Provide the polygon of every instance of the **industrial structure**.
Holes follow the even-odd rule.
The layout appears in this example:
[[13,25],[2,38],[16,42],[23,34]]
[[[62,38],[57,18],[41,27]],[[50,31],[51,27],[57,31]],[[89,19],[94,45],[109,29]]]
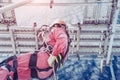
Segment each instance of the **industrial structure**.
[[[77,7],[76,11],[76,14],[71,14],[76,17],[73,18],[69,16],[64,17],[63,19],[69,24],[68,26],[68,30],[71,40],[70,48],[69,50],[69,54],[77,54],[80,59],[83,59],[80,57],[87,55],[97,55],[100,61],[101,61],[100,66],[101,64],[101,71],[103,70],[104,66],[110,66],[112,75],[112,79],[115,80],[114,70],[112,68],[111,60],[113,59],[113,55],[120,55],[120,43],[119,45],[120,39],[120,29],[119,20],[120,0],[81,0],[77,2],[77,0],[74,2],[59,2],[51,0],[47,3],[41,3],[43,2],[35,3],[34,1],[30,0],[23,0],[19,2],[12,2],[12,0],[1,0],[0,3],[0,50],[1,58],[5,58],[10,56],[11,55],[17,55],[29,52],[34,52],[32,51],[38,50],[39,45],[41,45],[41,42],[37,40],[36,31],[38,28],[37,24],[29,27],[25,27],[23,24],[22,28],[17,21],[16,17],[17,19],[16,13],[14,9],[17,9],[18,7],[25,6],[29,7],[34,6],[40,6],[38,7],[46,6],[50,8],[51,9],[55,7],[64,7],[68,6],[74,8],[74,6],[80,6],[80,11]],[[47,23],[50,23],[49,19]],[[66,13],[64,16],[69,14]],[[77,14],[78,11],[79,14]],[[57,13],[56,16],[58,16]]]

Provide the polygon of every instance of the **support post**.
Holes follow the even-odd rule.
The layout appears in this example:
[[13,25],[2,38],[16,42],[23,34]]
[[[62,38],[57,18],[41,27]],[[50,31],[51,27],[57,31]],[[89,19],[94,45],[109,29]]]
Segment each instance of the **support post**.
[[78,30],[77,31],[77,47],[76,45],[77,49],[77,53],[76,53],[79,61],[80,59],[79,53],[80,41],[80,37],[81,27],[80,23],[77,23]]
[[37,36],[37,30],[36,26],[34,31],[35,35],[35,41],[36,45],[35,43],[35,49],[38,50],[39,46],[39,44]]
[[111,32],[110,40],[109,45],[107,56],[106,64],[109,65],[110,63],[111,58],[112,54],[112,49],[114,38],[115,33],[114,35],[115,31],[115,26],[117,23],[118,16],[119,12],[120,2],[120,0],[118,0],[117,5],[116,9],[115,7],[115,12],[113,16],[113,20],[112,24],[111,28],[112,27],[110,32]]
[[112,76],[112,80],[116,80],[114,71],[113,66],[113,64],[111,64],[110,67],[111,74]]
[[13,53],[16,54],[16,50],[14,38],[13,31],[12,29],[9,30],[11,37],[12,46],[13,50]]

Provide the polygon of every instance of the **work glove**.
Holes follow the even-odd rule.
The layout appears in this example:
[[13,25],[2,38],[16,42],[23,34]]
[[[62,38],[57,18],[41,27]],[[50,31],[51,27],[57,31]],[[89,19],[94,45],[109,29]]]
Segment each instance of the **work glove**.
[[48,59],[48,63],[50,67],[53,67],[54,66],[54,62],[56,58],[56,56],[55,56],[51,54],[50,53],[50,57]]

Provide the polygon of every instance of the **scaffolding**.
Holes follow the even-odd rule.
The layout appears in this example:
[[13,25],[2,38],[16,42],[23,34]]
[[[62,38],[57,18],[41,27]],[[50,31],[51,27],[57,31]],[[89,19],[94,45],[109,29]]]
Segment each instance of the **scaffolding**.
[[[68,29],[68,34],[69,32],[72,43],[71,41],[70,49],[69,53],[72,54],[76,53],[76,54],[82,55],[96,55],[100,57],[101,63],[101,70],[102,72],[105,65],[110,66],[112,77],[113,80],[116,80],[115,77],[114,71],[112,67],[111,61],[113,57],[113,55],[120,55],[120,43],[120,29],[118,28],[120,25],[117,24],[117,20],[119,12],[120,2],[120,0],[117,1],[113,0],[101,1],[103,0],[98,0],[94,2],[90,2],[87,0],[84,1],[86,2],[70,3],[57,3],[53,2],[53,0],[49,3],[29,3],[30,2],[32,1],[30,0],[19,3],[11,4],[10,2],[9,6],[8,6],[1,8],[0,9],[0,13],[2,13],[12,9],[14,9],[27,3],[28,3],[26,6],[50,6],[50,8],[56,7],[59,6],[84,6],[83,10],[81,14],[83,17],[80,22],[78,19],[75,23],[70,23],[70,27]],[[25,28],[25,26],[21,27],[19,26],[15,26],[8,29],[7,27],[0,27],[0,53],[9,54],[22,54],[28,52],[34,52],[32,51],[38,50],[39,45],[41,45],[41,42],[38,41],[36,35],[37,26],[36,29],[32,28]],[[105,16],[101,14],[102,10],[102,8],[104,4],[107,8]],[[94,14],[90,15],[89,14],[89,7],[90,5],[92,9]],[[4,5],[6,3],[1,3],[0,5]],[[117,28],[117,33],[116,31]]]

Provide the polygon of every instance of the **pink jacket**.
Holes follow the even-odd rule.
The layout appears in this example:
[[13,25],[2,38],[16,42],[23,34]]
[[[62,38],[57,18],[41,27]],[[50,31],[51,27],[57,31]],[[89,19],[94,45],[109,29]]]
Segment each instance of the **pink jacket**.
[[49,35],[48,34],[48,38],[46,42],[46,43],[52,45],[53,46],[53,50],[52,54],[55,56],[56,56],[60,53],[62,53],[63,57],[65,53],[66,53],[68,45],[68,37],[66,33],[66,30],[62,29],[64,28],[53,27]]

